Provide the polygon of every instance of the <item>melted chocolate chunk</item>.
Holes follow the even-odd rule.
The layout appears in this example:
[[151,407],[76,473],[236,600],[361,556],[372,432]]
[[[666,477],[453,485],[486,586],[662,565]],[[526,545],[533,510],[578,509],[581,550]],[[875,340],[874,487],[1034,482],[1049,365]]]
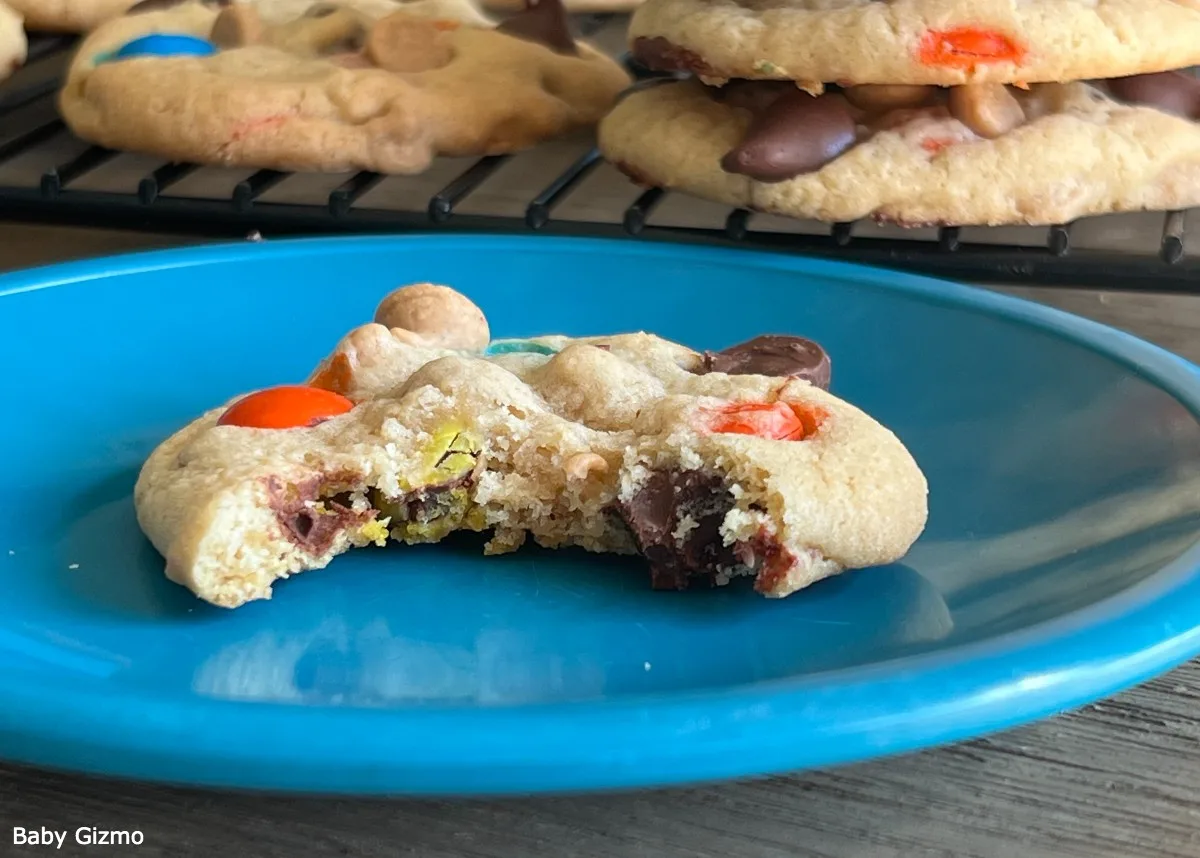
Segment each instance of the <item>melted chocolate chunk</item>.
[[717,372],[735,375],[764,375],[778,377],[796,377],[824,390],[828,390],[831,378],[831,364],[829,356],[819,344],[810,340],[794,336],[766,334],[716,352],[704,351],[703,372]]
[[504,21],[495,29],[505,34],[543,45],[560,54],[577,55],[578,51],[571,33],[565,9],[561,0],[525,0],[525,9]]
[[1192,119],[1200,119],[1200,79],[1179,70],[1159,73],[1139,75],[1106,80],[1108,91],[1119,100],[1135,104],[1142,104]]
[[791,81],[768,81],[734,80],[721,87],[706,87],[706,90],[715,101],[751,111],[757,114],[769,107],[774,101],[787,92],[796,88]]
[[724,171],[745,175],[762,182],[779,182],[819,169],[856,143],[856,126],[851,110],[843,95],[828,93],[815,97],[797,89],[792,89],[775,99],[755,116],[740,144],[723,157],[721,164]]
[[634,40],[631,49],[631,56],[638,63],[652,71],[688,72],[707,77],[717,77],[715,70],[704,61],[698,54],[675,45],[663,37],[639,37]]
[[361,525],[376,515],[376,510],[355,511],[348,506],[349,500],[347,496],[335,496],[322,501],[323,510],[314,509],[311,504],[322,494],[323,485],[344,485],[355,480],[335,476],[324,480],[319,478],[308,480],[298,484],[288,484],[276,478],[270,478],[267,483],[271,507],[281,528],[294,544],[313,555],[320,555],[328,551],[337,534],[349,528]]
[[403,521],[427,524],[447,513],[447,498],[453,490],[463,487],[469,487],[473,482],[472,474],[468,473],[457,478],[435,485],[423,487],[399,499],[390,500],[390,504],[403,507],[403,514],[398,517]]
[[719,531],[722,521],[735,502],[722,477],[697,471],[657,471],[652,474],[642,489],[627,502],[618,503],[618,512],[634,536],[639,549],[649,562],[653,589],[683,590],[696,583],[714,585],[717,571],[741,565],[732,546],[725,546]]

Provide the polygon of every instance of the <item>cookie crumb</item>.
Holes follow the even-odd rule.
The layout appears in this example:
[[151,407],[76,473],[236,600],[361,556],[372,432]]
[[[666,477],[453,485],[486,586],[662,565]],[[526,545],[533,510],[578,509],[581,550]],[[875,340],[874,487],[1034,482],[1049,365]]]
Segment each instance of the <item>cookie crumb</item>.
[[76,570],[80,568],[80,564],[76,563],[73,563],[68,566],[69,571],[70,570]]

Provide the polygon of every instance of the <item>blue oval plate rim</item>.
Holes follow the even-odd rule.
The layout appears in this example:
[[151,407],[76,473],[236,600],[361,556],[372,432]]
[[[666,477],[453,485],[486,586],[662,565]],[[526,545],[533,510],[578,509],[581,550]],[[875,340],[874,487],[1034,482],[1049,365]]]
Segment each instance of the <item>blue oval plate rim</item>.
[[[169,697],[147,693],[115,695],[62,686],[31,685],[0,666],[0,751],[11,760],[96,773],[202,785],[319,793],[473,795],[630,788],[768,774],[847,763],[952,742],[1023,724],[1135,685],[1200,653],[1200,547],[1199,542],[1138,585],[1083,609],[1013,633],[943,651],[737,689],[674,694],[664,697],[478,709],[428,708],[373,710]],[[619,252],[630,257],[689,257],[788,271],[797,275],[844,279],[1018,322],[1111,357],[1174,396],[1195,416],[1200,415],[1200,371],[1185,359],[1116,329],[1029,301],[937,279],[817,258],[748,250],[608,239],[457,234],[296,239],[211,245],[122,255],[36,268],[0,276],[0,296],[132,273],[234,262],[252,255],[352,253],[378,245],[419,244],[489,252],[546,249],[584,254]],[[296,740],[305,740],[298,759]]]

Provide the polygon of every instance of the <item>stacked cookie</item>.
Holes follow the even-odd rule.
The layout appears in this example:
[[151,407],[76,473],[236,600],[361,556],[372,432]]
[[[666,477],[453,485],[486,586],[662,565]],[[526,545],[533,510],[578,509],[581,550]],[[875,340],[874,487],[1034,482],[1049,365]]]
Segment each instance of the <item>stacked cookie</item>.
[[1192,0],[687,0],[648,0],[630,22],[633,57],[652,70],[691,74],[628,94],[600,127],[604,155],[639,183],[689,192],[734,206],[834,223],[867,217],[903,225],[1050,224],[1108,212],[1186,208],[1200,203],[1200,80],[1181,70],[1200,62],[1200,4]]
[[0,0],[0,80],[4,80],[24,64],[27,54],[27,43],[23,28],[22,16]]
[[112,17],[122,14],[135,4],[138,0],[5,0],[25,17],[26,26],[32,30],[60,32],[83,32]]
[[103,146],[197,164],[334,172],[354,169],[403,174],[424,171],[438,155],[467,156],[515,152],[580,128],[591,128],[613,105],[630,78],[613,59],[572,38],[561,0],[530,0],[525,9],[496,26],[468,0],[343,0],[339,3],[310,0],[149,0],[97,28],[85,39],[71,65],[58,103],[65,122],[78,137]]

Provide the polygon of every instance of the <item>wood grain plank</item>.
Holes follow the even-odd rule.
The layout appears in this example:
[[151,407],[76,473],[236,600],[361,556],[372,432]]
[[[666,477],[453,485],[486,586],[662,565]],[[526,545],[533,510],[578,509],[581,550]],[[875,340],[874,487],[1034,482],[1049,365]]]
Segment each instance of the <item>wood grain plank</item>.
[[[1200,665],[1195,663],[1114,699],[1032,726],[957,746],[820,773],[689,789],[579,797],[476,802],[309,799],[226,794],[88,779],[10,767],[0,768],[0,819],[15,825],[59,827],[88,826],[143,830],[147,844],[136,855],[211,855],[236,847],[243,855],[276,858],[331,855],[490,858],[560,858],[564,856],[694,858],[813,856],[817,858],[943,856],[958,858],[1038,858],[1056,856],[1143,858],[1193,858],[1200,853],[1200,807],[1196,787],[1200,732],[1194,714],[1200,687]],[[68,844],[61,855],[92,854]]]

